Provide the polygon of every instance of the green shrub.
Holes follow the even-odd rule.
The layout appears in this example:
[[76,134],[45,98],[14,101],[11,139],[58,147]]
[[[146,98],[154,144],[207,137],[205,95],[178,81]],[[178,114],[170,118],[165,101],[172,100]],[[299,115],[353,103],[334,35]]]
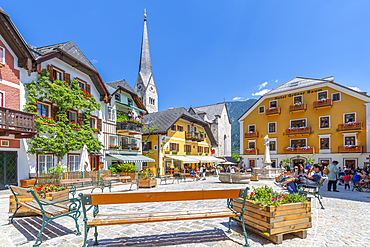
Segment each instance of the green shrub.
[[107,169],[111,170],[112,173],[116,173],[120,172],[127,173],[134,173],[137,169],[134,163],[124,163],[118,164],[120,163],[117,163],[113,164]]

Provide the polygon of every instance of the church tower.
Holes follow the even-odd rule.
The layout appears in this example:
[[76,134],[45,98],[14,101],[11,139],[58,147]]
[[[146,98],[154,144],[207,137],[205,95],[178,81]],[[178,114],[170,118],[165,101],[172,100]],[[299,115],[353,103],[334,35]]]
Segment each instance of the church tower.
[[141,51],[139,71],[136,83],[134,90],[138,95],[149,113],[158,112],[158,94],[156,86],[154,80],[152,72],[151,60],[150,56],[148,36],[147,27],[146,14],[145,10],[144,19],[144,27],[143,31]]

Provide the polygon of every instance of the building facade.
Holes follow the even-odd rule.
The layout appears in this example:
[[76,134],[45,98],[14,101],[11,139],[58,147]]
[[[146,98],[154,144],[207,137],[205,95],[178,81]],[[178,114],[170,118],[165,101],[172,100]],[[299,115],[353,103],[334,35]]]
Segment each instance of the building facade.
[[370,97],[364,93],[358,92],[336,83],[333,77],[318,79],[297,77],[283,84],[264,95],[248,110],[239,118],[240,128],[240,152],[244,162],[249,167],[262,167],[264,151],[263,138],[267,134],[270,139],[270,152],[273,165],[280,163],[283,159],[289,159],[292,165],[310,158],[321,164],[326,165],[335,160],[339,161],[339,167],[347,166],[355,168],[364,166],[370,151],[369,141],[370,137]]
[[156,174],[166,174],[172,172],[174,168],[181,169],[186,166],[193,169],[200,164],[210,164],[214,162],[222,162],[224,161],[211,156],[211,149],[217,145],[216,141],[209,127],[208,123],[197,115],[191,115],[185,108],[167,109],[169,110],[149,114],[144,116],[144,120],[148,128],[153,130],[145,132],[143,136],[143,152],[156,161],[147,163],[145,169],[149,169]]

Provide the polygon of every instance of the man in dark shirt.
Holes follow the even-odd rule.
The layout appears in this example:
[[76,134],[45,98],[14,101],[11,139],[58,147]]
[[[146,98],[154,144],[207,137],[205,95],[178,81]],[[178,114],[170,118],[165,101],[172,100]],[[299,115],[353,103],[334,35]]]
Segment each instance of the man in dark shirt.
[[312,167],[309,168],[307,172],[307,177],[305,176],[299,176],[293,183],[293,181],[287,184],[287,188],[290,193],[296,193],[298,192],[297,188],[297,184],[317,185],[318,185],[320,181],[322,176],[321,171],[321,165],[319,164],[314,164],[313,168],[314,172],[312,176]]

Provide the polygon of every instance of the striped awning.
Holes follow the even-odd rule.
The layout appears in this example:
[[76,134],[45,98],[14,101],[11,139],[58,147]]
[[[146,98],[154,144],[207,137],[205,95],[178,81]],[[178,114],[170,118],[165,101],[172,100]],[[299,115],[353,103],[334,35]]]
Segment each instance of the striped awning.
[[115,159],[120,160],[124,163],[128,163],[143,162],[155,162],[155,160],[145,156],[141,155],[129,155],[111,154],[106,154],[109,156]]
[[166,155],[163,157],[182,161],[185,163],[196,163],[200,162],[205,163],[218,162],[222,163],[226,161],[222,159],[221,159],[211,156],[190,155],[189,155]]
[[200,161],[198,160],[189,158],[189,157],[182,155],[166,155],[163,157],[167,158],[181,161],[185,163],[197,163]]

